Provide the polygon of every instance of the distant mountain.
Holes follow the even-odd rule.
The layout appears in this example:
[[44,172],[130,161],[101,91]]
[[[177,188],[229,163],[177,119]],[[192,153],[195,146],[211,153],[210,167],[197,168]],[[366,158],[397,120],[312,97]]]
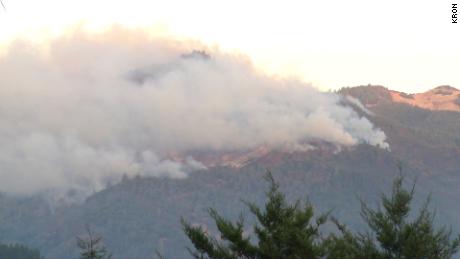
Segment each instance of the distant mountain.
[[[27,198],[15,198],[0,194],[0,243],[23,243],[31,247],[39,248],[48,259],[77,258],[76,236],[84,233],[86,224],[90,224],[99,233],[105,237],[105,242],[116,258],[136,259],[151,258],[156,250],[162,252],[166,258],[189,258],[185,247],[190,245],[183,234],[179,222],[181,215],[194,223],[208,226],[213,231],[212,223],[206,212],[207,208],[214,207],[226,217],[237,218],[240,212],[248,213],[240,199],[263,203],[266,183],[261,179],[267,168],[271,169],[290,200],[308,197],[320,212],[333,209],[332,213],[355,230],[363,227],[359,218],[359,198],[376,205],[380,192],[388,190],[394,177],[399,174],[398,165],[402,169],[410,184],[417,178],[417,204],[421,204],[426,196],[431,193],[433,207],[438,211],[437,220],[444,224],[452,224],[454,232],[460,232],[460,116],[458,101],[460,91],[452,87],[442,86],[421,94],[407,94],[393,91],[381,86],[361,86],[341,89],[338,93],[343,96],[343,101],[384,131],[391,149],[387,150],[362,143],[352,147],[342,148],[326,143],[311,143],[315,148],[290,151],[263,147],[243,152],[212,153],[208,152],[194,152],[194,158],[206,164],[210,169],[192,173],[187,179],[141,178],[125,179],[121,182],[91,196],[82,204],[56,206],[39,197]],[[170,154],[177,159],[182,159],[180,154]]]

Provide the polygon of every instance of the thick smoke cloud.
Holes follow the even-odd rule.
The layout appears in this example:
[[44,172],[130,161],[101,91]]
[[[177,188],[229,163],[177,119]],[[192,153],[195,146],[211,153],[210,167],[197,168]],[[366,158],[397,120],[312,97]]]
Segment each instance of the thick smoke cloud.
[[186,177],[189,171],[205,168],[191,157],[180,163],[168,160],[167,155],[175,152],[185,153],[195,150],[247,150],[263,145],[277,147],[298,147],[311,141],[325,141],[346,146],[364,142],[386,148],[385,134],[366,119],[358,116],[352,109],[341,105],[339,96],[329,93],[322,93],[298,81],[271,78],[255,70],[247,59],[238,55],[225,54],[217,50],[193,51],[206,49],[198,44],[150,37],[144,32],[117,28],[104,33],[94,34],[78,31],[50,40],[41,47],[21,40],[12,44],[4,56],[0,57],[0,190],[16,194],[30,194],[51,190],[96,191],[102,189],[107,181],[117,181],[124,175],[165,176],[179,178]]

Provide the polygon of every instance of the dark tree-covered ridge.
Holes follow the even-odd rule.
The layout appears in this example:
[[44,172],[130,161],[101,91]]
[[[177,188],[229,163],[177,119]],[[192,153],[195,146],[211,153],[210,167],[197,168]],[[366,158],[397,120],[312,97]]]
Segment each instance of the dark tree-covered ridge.
[[12,244],[8,245],[4,244],[0,244],[0,259],[43,259],[43,257],[41,256],[39,251],[35,249],[32,249],[26,246],[18,244]]

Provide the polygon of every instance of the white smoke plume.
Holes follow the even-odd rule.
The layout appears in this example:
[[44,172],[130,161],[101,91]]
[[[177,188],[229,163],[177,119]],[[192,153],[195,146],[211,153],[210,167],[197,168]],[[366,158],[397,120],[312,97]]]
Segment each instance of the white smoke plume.
[[117,181],[125,174],[184,178],[189,171],[205,168],[191,157],[180,163],[168,160],[164,155],[173,152],[186,152],[192,150],[247,150],[263,145],[275,147],[296,146],[300,143],[320,140],[347,146],[363,142],[386,148],[385,135],[365,118],[360,117],[350,108],[341,105],[339,96],[329,93],[323,93],[299,81],[272,78],[257,71],[246,57],[224,53],[193,43],[151,37],[142,31],[117,28],[97,34],[77,30],[38,46],[24,41],[13,42],[0,60],[0,191],[16,194],[32,194],[49,190],[101,190],[106,181]]
[[346,101],[368,115],[373,116],[374,116],[374,113],[368,109],[356,98],[352,96],[348,95],[346,95],[345,98]]

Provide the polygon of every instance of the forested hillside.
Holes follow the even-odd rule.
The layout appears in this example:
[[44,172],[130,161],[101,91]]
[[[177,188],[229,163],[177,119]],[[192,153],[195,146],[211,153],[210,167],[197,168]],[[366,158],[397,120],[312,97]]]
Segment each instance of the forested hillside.
[[339,93],[344,96],[350,95],[360,100],[369,113],[355,107],[360,114],[366,117],[385,132],[390,148],[386,150],[363,143],[355,146],[343,148],[321,142],[315,143],[315,149],[299,152],[269,152],[253,158],[241,168],[218,166],[194,172],[184,179],[128,177],[121,182],[94,194],[81,204],[59,204],[37,197],[14,198],[4,194],[0,196],[0,242],[11,243],[18,242],[39,248],[48,259],[77,258],[76,236],[84,234],[86,223],[104,237],[104,242],[116,258],[144,259],[154,256],[156,249],[167,258],[183,258],[189,256],[185,247],[191,245],[182,232],[180,221],[182,216],[194,224],[213,226],[207,211],[212,206],[225,217],[237,218],[241,211],[252,220],[241,199],[261,204],[264,200],[266,183],[262,180],[266,169],[270,169],[289,201],[308,197],[319,212],[329,211],[353,229],[363,229],[359,215],[361,199],[372,204],[378,203],[381,192],[388,191],[394,178],[400,174],[397,168],[401,168],[408,181],[417,180],[418,195],[415,200],[416,208],[421,205],[427,195],[431,193],[433,207],[437,212],[437,222],[452,225],[454,232],[460,230],[460,207],[458,203],[460,179],[460,113],[454,111],[430,110],[392,101],[390,91],[382,87],[364,86],[342,89]]

